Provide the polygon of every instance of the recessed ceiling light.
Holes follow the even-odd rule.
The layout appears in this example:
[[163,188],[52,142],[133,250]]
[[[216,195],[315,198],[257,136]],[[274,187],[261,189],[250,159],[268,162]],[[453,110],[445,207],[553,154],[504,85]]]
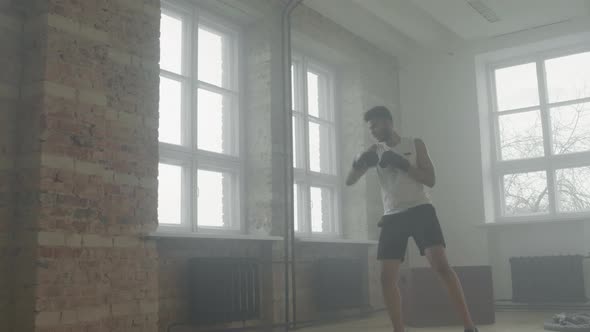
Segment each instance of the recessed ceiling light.
[[500,21],[500,19],[496,12],[495,12],[488,6],[483,2],[480,0],[466,0],[466,3],[489,22],[491,23],[495,23]]

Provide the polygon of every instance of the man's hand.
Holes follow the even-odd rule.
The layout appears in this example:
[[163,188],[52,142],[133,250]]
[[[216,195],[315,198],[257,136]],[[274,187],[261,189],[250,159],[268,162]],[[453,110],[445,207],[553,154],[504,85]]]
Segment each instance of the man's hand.
[[391,167],[395,168],[400,169],[406,172],[410,169],[410,162],[406,159],[400,155],[392,151],[385,151],[382,155],[379,164],[381,168]]
[[358,157],[354,160],[351,171],[349,173],[346,180],[346,185],[350,186],[356,183],[365,173],[370,167],[374,167],[378,164],[379,158],[377,152],[377,146],[378,145],[374,144],[366,150],[358,155]]
[[372,150],[368,150],[364,152],[363,152],[357,156],[353,162],[353,166],[352,164],[353,169],[358,170],[366,169],[377,166],[379,159],[377,152],[376,152]]

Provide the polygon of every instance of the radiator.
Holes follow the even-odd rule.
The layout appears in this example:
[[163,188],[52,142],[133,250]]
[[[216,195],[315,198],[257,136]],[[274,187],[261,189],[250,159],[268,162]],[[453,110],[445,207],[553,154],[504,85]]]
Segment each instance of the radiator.
[[516,257],[510,258],[511,273],[512,277],[513,302],[532,303],[551,303],[582,302],[586,301],[584,280],[583,263],[583,256],[577,255],[561,256],[523,257]]
[[319,311],[330,311],[361,308],[363,304],[362,297],[362,288],[363,290],[361,260],[341,259],[322,259],[314,262],[314,284],[313,288],[314,292],[315,303]]
[[256,319],[260,318],[260,286],[259,271],[260,265],[257,259],[241,258],[195,258],[190,260],[189,266],[190,313],[192,324],[201,325],[236,322]]

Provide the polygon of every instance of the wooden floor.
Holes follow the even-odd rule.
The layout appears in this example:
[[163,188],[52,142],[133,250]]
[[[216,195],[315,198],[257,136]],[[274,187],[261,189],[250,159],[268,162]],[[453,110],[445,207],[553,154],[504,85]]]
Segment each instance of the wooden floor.
[[[543,331],[543,322],[554,314],[550,312],[498,312],[496,318],[496,324],[492,325],[479,327],[480,332],[536,332]],[[388,318],[385,314],[379,314],[367,319],[332,325],[302,329],[299,331],[312,332],[392,332]],[[420,328],[408,327],[406,332],[463,332],[463,327],[455,326],[457,327]]]

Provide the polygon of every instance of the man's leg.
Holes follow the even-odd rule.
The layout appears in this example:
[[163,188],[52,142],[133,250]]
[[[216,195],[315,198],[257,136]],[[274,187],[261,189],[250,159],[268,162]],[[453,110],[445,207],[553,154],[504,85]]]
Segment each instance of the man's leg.
[[471,318],[470,313],[465,300],[463,290],[460,282],[454,270],[449,265],[444,246],[435,246],[425,249],[425,254],[431,266],[436,272],[446,287],[452,300],[462,319],[466,330],[474,330],[474,324]]
[[391,320],[395,332],[404,332],[404,326],[402,317],[401,296],[398,285],[399,273],[401,262],[401,260],[395,259],[387,259],[381,261],[382,270],[381,273],[381,279],[383,296],[387,307],[389,316]]

